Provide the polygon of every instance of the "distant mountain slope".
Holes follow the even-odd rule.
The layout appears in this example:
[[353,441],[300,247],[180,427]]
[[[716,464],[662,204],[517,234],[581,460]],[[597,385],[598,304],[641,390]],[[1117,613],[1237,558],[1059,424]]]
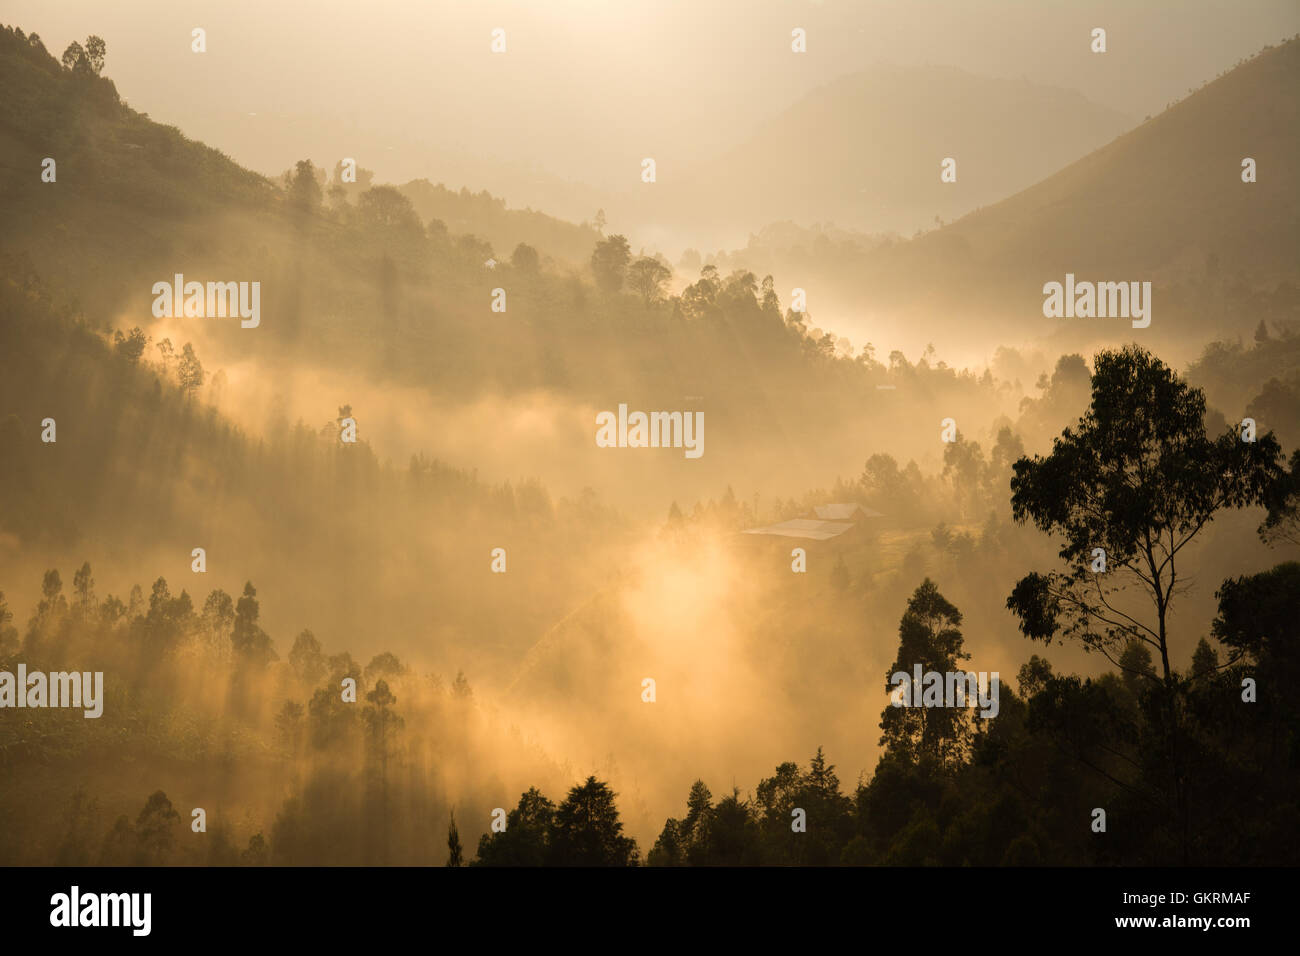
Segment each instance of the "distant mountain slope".
[[[126,296],[132,274],[163,274],[182,249],[208,247],[215,240],[208,225],[214,213],[233,215],[260,207],[276,190],[266,178],[242,168],[219,151],[189,139],[173,127],[160,125],[122,103],[111,80],[91,73],[67,71],[39,44],[5,27],[0,30],[0,198],[0,250],[24,256],[39,273],[78,291],[87,311],[101,314]],[[54,182],[42,181],[44,159],[54,159]]]
[[[914,309],[926,305],[1012,313],[1020,319],[1041,320],[1042,285],[1072,272],[1082,280],[1149,280],[1166,289],[1180,284],[1188,294],[1177,305],[1207,313],[1215,306],[1211,289],[1191,289],[1203,279],[1240,278],[1251,287],[1266,288],[1295,277],[1300,254],[1300,186],[1294,173],[1300,138],[1300,41],[1293,39],[1248,61],[1142,125],[1029,189],[913,241],[869,253],[858,289],[886,307]],[[1257,162],[1258,182],[1242,183],[1242,160],[1248,156]],[[1164,300],[1165,315],[1179,296]]]
[[[940,217],[946,220],[1021,189],[1104,143],[1131,125],[1131,118],[1093,103],[1074,91],[1033,85],[1025,81],[978,77],[947,66],[915,68],[880,68],[843,77],[815,90],[759,127],[750,137],[721,156],[689,168],[678,177],[661,169],[654,199],[685,222],[710,230],[752,231],[773,220],[788,219],[806,225],[820,221],[870,231],[893,230],[908,234]],[[940,162],[946,157],[957,159],[957,183],[940,183]]]
[[[1111,269],[1124,265],[1144,271],[1203,265],[1196,248],[1218,251],[1222,269],[1248,268],[1259,273],[1295,271],[1300,184],[1294,174],[1300,135],[1300,42],[1293,41],[1258,56],[1108,146],[1070,166],[1041,184],[955,224],[953,235],[977,241],[986,261],[1062,265],[1080,261],[1081,267]],[[1241,182],[1243,158],[1255,158],[1259,173],[1255,184]]]
[[410,201],[424,222],[435,218],[441,220],[452,234],[472,234],[490,242],[498,259],[508,257],[519,243],[526,243],[539,250],[572,264],[586,266],[595,244],[603,237],[596,229],[586,224],[577,225],[532,209],[509,209],[504,199],[494,197],[486,191],[472,193],[467,189],[455,190],[440,184],[434,185],[424,178],[404,184],[398,188]]
[[[109,78],[65,69],[43,46],[12,28],[0,28],[0,252],[19,257],[60,288],[75,291],[88,315],[97,320],[112,319],[114,311],[183,264],[260,274],[268,264],[267,253],[301,232],[279,184],[239,165],[222,152],[186,137],[175,127],[162,125],[123,103]],[[600,235],[588,225],[577,225],[531,210],[513,210],[487,193],[470,194],[418,180],[401,187],[424,225],[432,218],[442,219],[452,235],[471,234],[492,243],[492,254],[504,261],[521,241],[569,265],[584,265]],[[54,159],[55,181],[42,182],[43,160]],[[335,224],[320,222],[321,230],[337,235]]]

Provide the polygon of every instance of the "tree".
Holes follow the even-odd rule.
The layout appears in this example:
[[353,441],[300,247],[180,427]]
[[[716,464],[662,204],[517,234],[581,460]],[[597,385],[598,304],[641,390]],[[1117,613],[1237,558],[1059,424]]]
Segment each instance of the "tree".
[[277,737],[282,747],[292,755],[297,752],[302,730],[304,711],[303,706],[292,700],[286,700],[282,708],[275,718]]
[[590,775],[583,784],[573,787],[564,802],[557,808],[551,830],[548,862],[552,865],[576,866],[635,866],[639,860],[636,841],[622,834],[623,827],[615,803],[615,795],[607,784]]
[[603,291],[611,294],[620,290],[623,284],[625,275],[631,256],[629,243],[623,235],[615,235],[597,242],[591,258],[591,267],[598,286]]
[[991,489],[999,499],[1008,487],[1010,475],[1015,462],[1024,456],[1024,447],[1021,438],[1009,427],[1003,427],[998,430],[994,446],[991,452],[988,470],[988,481]]
[[865,464],[864,471],[859,480],[868,503],[872,506],[898,514],[912,516],[923,509],[924,480],[916,463],[910,461],[905,468],[900,469],[896,460],[888,454],[874,453]]
[[511,265],[522,272],[533,273],[538,270],[540,261],[538,251],[528,244],[520,242],[516,247],[511,258]]
[[[1294,780],[1295,755],[1300,754],[1300,709],[1294,690],[1300,682],[1300,563],[1291,561],[1254,575],[1224,581],[1218,592],[1218,615],[1212,624],[1212,634],[1235,651],[1226,668],[1247,654],[1255,662],[1246,673],[1256,678],[1258,703],[1250,706],[1252,711],[1258,708],[1260,722],[1272,739],[1266,775],[1274,780]],[[1277,773],[1275,762],[1282,753],[1290,754],[1291,774]],[[1210,663],[1202,653],[1203,664]]]
[[1293,544],[1300,544],[1300,448],[1291,455],[1289,470],[1280,475],[1266,496],[1267,514],[1259,529],[1260,537],[1267,542],[1287,541]]
[[823,749],[820,745],[810,763],[810,768],[803,781],[799,796],[799,804],[806,812],[810,827],[800,845],[799,862],[815,865],[824,865],[837,862],[840,855],[840,849],[850,838],[852,831],[852,802],[841,793],[839,780],[834,767],[826,761]]
[[679,828],[678,844],[688,863],[698,865],[708,861],[709,853],[710,835],[712,816],[712,795],[702,780],[695,780],[687,797],[687,813]]
[[131,844],[134,833],[128,817],[124,814],[118,817],[113,826],[106,835],[101,849],[100,860],[100,865],[126,865],[132,862]]
[[671,278],[673,272],[657,260],[649,257],[641,257],[627,270],[627,283],[630,289],[641,297],[646,308],[662,299],[665,285]]
[[158,790],[148,798],[136,821],[135,833],[140,855],[143,861],[155,865],[165,861],[170,854],[174,843],[173,826],[181,819],[163,790]]
[[79,42],[73,41],[65,50],[61,58],[62,66],[69,71],[76,71],[89,69],[85,50]]
[[[1177,595],[1188,589],[1178,570],[1179,556],[1219,511],[1266,503],[1283,477],[1280,447],[1271,432],[1245,442],[1232,427],[1215,439],[1207,435],[1205,397],[1148,352],[1132,346],[1095,356],[1091,406],[1075,427],[1063,430],[1050,455],[1017,460],[1011,484],[1013,517],[1021,523],[1031,519],[1041,531],[1064,539],[1059,555],[1068,570],[1029,574],[1017,583],[1007,601],[1027,638],[1049,642],[1058,635],[1104,655],[1126,675],[1138,676],[1156,692],[1142,699],[1155,741],[1150,756],[1154,788],[1169,798],[1162,811],[1170,816],[1186,864],[1192,852],[1192,763],[1200,750],[1187,717],[1187,685],[1170,662],[1169,614]],[[1104,689],[1098,684],[1073,689],[1061,699],[1085,701],[1078,713],[1101,714]],[[1116,652],[1137,641],[1159,658],[1159,673],[1147,673],[1143,662],[1131,652],[1116,659]],[[1121,600],[1125,588],[1132,588],[1150,604],[1146,614],[1136,600]]]
[[1139,698],[1147,681],[1156,677],[1151,649],[1140,640],[1129,638],[1118,658],[1118,663],[1121,669],[1121,678],[1135,698]]
[[76,596],[76,605],[83,610],[93,605],[95,601],[94,586],[90,563],[86,561],[74,575],[74,592]]
[[185,590],[176,598],[171,595],[166,579],[160,577],[153,584],[147,614],[135,626],[145,645],[154,657],[158,658],[177,647],[192,628],[194,621],[192,602]]
[[359,198],[357,220],[364,227],[391,234],[398,238],[410,239],[424,235],[424,228],[410,200],[393,186],[379,186],[368,189]]
[[507,814],[505,831],[484,833],[479,842],[476,865],[483,866],[543,866],[547,861],[556,808],[554,804],[534,787],[522,794],[518,806]]
[[[1069,570],[1027,574],[1006,601],[1027,637],[1048,642],[1059,633],[1103,654],[1118,667],[1114,652],[1132,637],[1159,653],[1162,681],[1171,688],[1176,680],[1169,656],[1168,614],[1182,583],[1176,562],[1185,548],[1220,510],[1260,504],[1281,478],[1280,447],[1271,432],[1247,443],[1232,429],[1215,439],[1206,435],[1204,394],[1180,380],[1173,371],[1145,350],[1133,346],[1096,355],[1091,406],[1074,428],[1066,428],[1054,442],[1052,454],[1017,460],[1011,482],[1013,515],[1018,524],[1032,520],[1041,531],[1064,538],[1059,554]],[[1155,619],[1141,620],[1139,609],[1117,601],[1116,594],[1132,584],[1149,598]],[[1105,571],[1094,571],[1097,548],[1104,552]]]
[[305,159],[297,161],[294,169],[289,175],[289,195],[291,204],[299,214],[309,214],[318,210],[323,202],[323,191],[320,183],[323,173],[318,177],[317,171],[311,161]]
[[0,657],[5,657],[16,652],[19,648],[18,631],[9,624],[13,619],[13,614],[9,610],[4,596],[4,592],[0,590]]
[[139,327],[134,327],[125,335],[119,330],[114,330],[114,349],[128,364],[133,365],[137,363],[145,350],[149,339]]
[[839,794],[840,788],[838,776],[834,773],[835,765],[827,764],[823,750],[820,745],[810,763],[810,768],[807,778],[807,786],[816,795],[827,797]]
[[230,650],[229,644],[235,618],[234,603],[230,595],[219,588],[210,593],[205,602],[201,615],[202,626],[211,649],[220,657],[225,658]]
[[29,655],[38,656],[44,652],[47,644],[55,635],[68,612],[67,601],[62,592],[62,579],[57,569],[51,569],[44,574],[42,584],[42,597],[33,616],[29,621],[24,639],[24,651]]
[[680,827],[680,821],[673,818],[668,818],[660,834],[647,857],[648,865],[654,867],[679,866],[686,864],[682,846]]
[[394,678],[403,676],[409,671],[392,652],[383,652],[375,655],[365,669],[363,675],[367,681],[379,677],[389,677]]
[[680,299],[680,305],[684,316],[689,319],[696,320],[718,315],[721,311],[717,301],[722,285],[716,266],[711,264],[702,267],[699,280],[683,289]]
[[1287,562],[1259,574],[1225,580],[1217,593],[1219,613],[1212,625],[1212,634],[1229,647],[1248,652],[1258,658],[1267,654],[1296,661],[1296,636],[1300,629],[1300,562]]
[[454,816],[454,809],[451,813],[447,840],[449,855],[446,863],[446,867],[460,867],[462,863],[462,847]]
[[288,661],[296,677],[304,684],[315,685],[326,673],[326,665],[320,642],[310,630],[304,629],[296,638],[289,654]]
[[243,593],[236,605],[235,618],[231,638],[232,648],[238,656],[249,663],[260,666],[276,658],[269,635],[258,626],[259,604],[256,598],[256,590],[250,581],[246,583]]
[[397,699],[392,693],[386,681],[381,678],[366,696],[367,704],[363,712],[363,716],[371,735],[371,753],[377,757],[381,772],[381,779],[386,780],[387,763],[390,752],[390,740],[394,733],[404,725],[403,719],[391,710]]
[[178,378],[180,387],[183,393],[188,394],[198,389],[204,381],[204,372],[191,344],[187,342],[183,347],[183,353],[178,365]]
[[169,338],[165,338],[155,345],[160,354],[161,370],[164,376],[169,375],[172,363],[175,361],[175,349]]
[[1203,636],[1198,642],[1192,661],[1191,673],[1194,678],[1201,678],[1210,676],[1216,673],[1220,668],[1218,653]]
[[85,866],[91,862],[90,839],[95,818],[98,814],[99,808],[98,802],[89,796],[84,787],[78,786],[73,792],[68,809],[64,815],[66,833],[53,862],[60,866]]
[[797,764],[793,762],[784,762],[776,768],[775,776],[761,780],[756,789],[756,801],[760,811],[761,819],[765,826],[781,829],[788,829],[790,825],[790,811],[795,807],[799,790],[802,784],[802,777]]
[[951,482],[955,496],[966,515],[982,508],[986,501],[987,483],[987,468],[981,447],[978,442],[968,441],[959,430],[954,441],[945,444],[943,454],[944,467],[942,473],[944,479]]
[[98,76],[101,72],[105,63],[106,51],[106,45],[103,39],[95,35],[91,35],[87,39],[85,47],[86,60],[92,72]]
[[381,678],[366,696],[367,704],[362,715],[368,731],[367,744],[367,755],[372,762],[370,767],[377,770],[379,805],[378,825],[379,837],[377,849],[379,861],[387,863],[388,854],[388,815],[389,811],[388,782],[388,763],[392,749],[390,741],[404,724],[404,720],[392,710],[397,698],[392,694],[386,681]]
[[247,847],[240,855],[241,863],[247,866],[264,866],[269,856],[269,849],[262,833],[258,832],[250,837]]
[[[312,745],[319,750],[325,750],[352,738],[358,721],[356,707],[342,701],[339,688],[343,678],[331,678],[330,685],[317,689],[308,703],[309,725],[309,737]],[[357,680],[360,675],[348,674]]]
[[711,824],[708,862],[714,865],[730,866],[755,865],[760,861],[761,855],[758,829],[748,802],[741,800],[739,788],[733,788],[733,792],[722,799],[714,809]]
[[959,670],[959,662],[970,658],[963,650],[964,640],[960,630],[962,616],[958,609],[944,598],[930,579],[926,578],[910,598],[899,625],[900,644],[896,659],[885,675],[885,689],[893,693],[897,688],[891,677],[898,672],[908,674],[908,682],[901,692],[906,695],[900,707],[892,702],[882,712],[880,746],[888,748],[892,756],[908,763],[925,762],[950,767],[964,760],[968,750],[971,733],[970,700],[966,707],[946,706],[908,706],[923,690],[914,686],[915,666],[920,665],[923,674],[936,672],[942,675]]

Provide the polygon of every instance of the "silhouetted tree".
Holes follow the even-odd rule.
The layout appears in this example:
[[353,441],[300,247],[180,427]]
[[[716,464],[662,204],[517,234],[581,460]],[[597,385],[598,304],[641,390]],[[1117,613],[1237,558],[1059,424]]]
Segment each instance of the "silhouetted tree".
[[672,271],[654,258],[642,257],[632,264],[627,270],[627,284],[630,290],[640,296],[646,308],[663,298],[665,286],[672,277]]
[[183,393],[190,393],[198,389],[204,382],[204,372],[201,364],[190,343],[186,343],[183,347],[183,353],[178,365],[178,382]]
[[1268,490],[1266,497],[1267,515],[1259,529],[1260,537],[1267,542],[1285,541],[1294,544],[1300,544],[1300,448],[1292,453],[1288,470],[1282,473]]
[[449,855],[446,863],[447,867],[460,867],[462,863],[462,847],[454,816],[454,809],[451,813],[448,831],[447,843],[449,851]]
[[291,204],[299,214],[310,214],[318,211],[323,202],[323,193],[316,169],[310,160],[298,160],[289,176],[289,196]]
[[528,244],[520,242],[516,247],[511,257],[511,265],[523,272],[531,273],[538,271],[540,259],[537,250]]
[[584,783],[571,789],[566,799],[556,810],[551,832],[548,863],[552,865],[573,866],[635,866],[639,860],[636,841],[622,834],[623,825],[619,820],[614,794],[605,783],[590,775]]
[[[1120,351],[1105,351],[1096,356],[1091,407],[1074,428],[1065,430],[1055,441],[1051,455],[1017,460],[1011,485],[1013,514],[1017,523],[1032,520],[1043,532],[1064,538],[1059,557],[1071,567],[1066,572],[1031,573],[1017,584],[1006,604],[1019,617],[1021,629],[1029,638],[1048,641],[1058,632],[1104,654],[1119,667],[1112,652],[1132,636],[1159,653],[1162,680],[1171,687],[1175,679],[1169,656],[1167,618],[1180,583],[1177,564],[1181,552],[1220,510],[1259,504],[1281,476],[1279,447],[1271,432],[1246,443],[1233,429],[1213,440],[1206,435],[1204,393],[1187,385],[1150,353],[1132,346]],[[1114,595],[1124,583],[1134,583],[1149,596],[1155,615],[1154,623],[1143,622],[1115,604]],[[1104,550],[1105,573],[1092,572],[1094,549]]]
[[269,858],[269,848],[263,835],[259,832],[251,836],[246,849],[241,852],[241,864],[248,866],[262,866],[266,864]]
[[116,353],[122,357],[127,363],[133,365],[137,363],[143,354],[148,344],[148,337],[140,328],[134,327],[125,335],[119,330],[114,330],[114,346]]
[[18,633],[16,629],[11,626],[13,615],[8,608],[3,591],[0,591],[0,657],[4,657],[17,652],[19,646]]
[[326,674],[327,666],[319,641],[311,631],[305,629],[296,637],[288,658],[289,664],[295,675],[302,682],[310,685],[316,683]]
[[914,669],[919,663],[923,673],[936,672],[941,675],[961,670],[960,663],[971,656],[963,651],[964,640],[960,630],[962,617],[958,609],[942,596],[928,577],[914,592],[900,621],[899,630],[900,643],[896,659],[885,674],[885,688],[892,693],[896,692],[892,677],[896,672],[908,675],[901,707],[892,702],[882,711],[880,744],[897,757],[908,762],[931,761],[940,765],[951,766],[965,759],[971,735],[969,700],[966,707],[908,706],[915,697],[920,697],[923,688],[914,686]]
[[61,61],[64,68],[70,71],[75,71],[79,69],[88,69],[85,50],[79,42],[73,41],[65,50],[62,56]]
[[522,794],[516,808],[508,812],[505,831],[482,834],[478,847],[476,865],[487,866],[542,866],[547,862],[556,809],[554,804],[534,787]]
[[259,605],[256,599],[256,590],[250,581],[246,583],[243,593],[237,604],[231,641],[233,649],[240,658],[254,666],[261,666],[277,657],[272,646],[271,638],[258,626]]
[[609,294],[621,290],[631,256],[629,243],[624,236],[616,235],[597,242],[591,258],[591,268],[599,288]]
[[171,852],[174,844],[173,827],[181,818],[163,791],[158,790],[149,797],[137,818],[135,826],[135,834],[142,861],[155,865],[164,862]]
[[96,76],[100,74],[105,63],[106,53],[106,45],[103,39],[95,35],[91,35],[87,39],[85,47],[85,56],[90,69]]
[[296,754],[301,736],[304,711],[303,706],[292,700],[286,700],[275,720],[277,736],[282,747],[291,754]]

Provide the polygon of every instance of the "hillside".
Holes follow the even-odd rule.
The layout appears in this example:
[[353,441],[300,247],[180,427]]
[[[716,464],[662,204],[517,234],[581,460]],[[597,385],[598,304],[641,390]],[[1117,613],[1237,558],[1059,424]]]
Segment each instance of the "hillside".
[[[0,250],[23,256],[40,274],[77,290],[82,307],[94,317],[105,317],[130,294],[129,278],[138,272],[161,276],[178,255],[210,247],[213,238],[207,226],[214,214],[240,215],[267,201],[275,189],[266,179],[237,165],[219,151],[186,138],[179,130],[156,123],[122,103],[109,78],[65,70],[40,44],[6,28],[0,35],[0,154],[5,157],[0,178]],[[45,158],[55,160],[55,182],[44,182],[41,177]]]
[[423,179],[411,181],[399,187],[424,222],[440,219],[452,234],[472,234],[490,243],[499,256],[508,256],[520,242],[545,251],[568,266],[585,267],[595,244],[601,237],[600,231],[587,224],[576,225],[532,209],[509,209],[504,199],[495,197],[485,191],[473,193],[463,187],[459,191]]
[[[741,236],[774,220],[789,219],[805,225],[829,220],[839,226],[875,232],[894,231],[907,235],[939,218],[947,220],[1030,185],[1111,139],[1131,124],[1130,118],[1091,102],[1077,92],[1033,85],[1027,82],[979,77],[950,67],[878,68],[840,78],[815,90],[759,126],[751,135],[722,155],[691,166],[678,176],[662,175],[653,200],[664,228],[686,225],[705,234]],[[946,156],[957,159],[957,182],[940,183],[940,163]]]
[[[0,168],[0,251],[21,256],[42,276],[77,294],[78,304],[92,320],[108,321],[158,278],[171,274],[177,262],[202,261],[241,271],[267,266],[269,249],[301,231],[276,183],[237,164],[223,152],[188,138],[177,128],[160,124],[122,102],[108,77],[65,70],[43,45],[7,28],[0,32],[0,154],[6,158]],[[401,188],[423,223],[439,218],[453,235],[474,235],[500,257],[507,257],[518,243],[528,243],[567,265],[584,265],[600,233],[586,225],[574,225],[536,211],[508,209],[502,199],[416,180]],[[55,159],[55,181],[41,181],[45,158]]]
[[[1300,188],[1291,172],[1300,141],[1300,115],[1292,92],[1300,85],[1300,40],[1293,39],[1251,59],[1135,129],[1038,184],[909,243],[879,249],[865,256],[859,282],[850,287],[877,307],[919,313],[956,308],[983,316],[974,333],[1047,334],[1071,321],[1042,318],[1043,284],[1072,272],[1082,280],[1152,280],[1159,298],[1151,335],[1166,341],[1195,329],[1207,338],[1217,332],[1252,329],[1260,318],[1296,319],[1295,264],[1300,254]],[[1261,308],[1234,309],[1234,286],[1272,293],[1285,282],[1292,290]],[[1257,161],[1258,182],[1242,183],[1242,158]],[[1128,335],[1130,328],[1112,322],[1101,334]],[[1085,332],[1099,334],[1095,323]]]

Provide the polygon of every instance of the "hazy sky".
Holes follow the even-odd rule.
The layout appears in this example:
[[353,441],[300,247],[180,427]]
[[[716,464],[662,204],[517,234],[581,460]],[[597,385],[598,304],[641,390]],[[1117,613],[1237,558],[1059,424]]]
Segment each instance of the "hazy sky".
[[[501,160],[603,188],[619,188],[659,143],[689,143],[705,155],[743,138],[753,125],[831,78],[878,63],[953,65],[968,71],[1078,89],[1091,99],[1139,118],[1267,44],[1300,32],[1300,5],[1294,0],[1121,0],[1067,3],[1056,0],[648,0],[323,0],[313,3],[270,3],[258,0],[208,2],[0,0],[0,20],[40,34],[56,57],[70,41],[96,32],[108,42],[107,72],[132,106],[219,148],[258,171],[275,174],[305,155],[322,162],[346,153],[393,182],[425,175],[453,186],[487,187],[510,198],[519,181],[498,171]],[[1088,52],[1089,31],[1096,25],[1108,29],[1110,51],[1104,58]],[[790,54],[790,32],[796,25],[808,30],[808,54]],[[208,53],[190,51],[190,30],[197,25],[208,30]],[[492,28],[507,30],[506,54],[489,52]]]

